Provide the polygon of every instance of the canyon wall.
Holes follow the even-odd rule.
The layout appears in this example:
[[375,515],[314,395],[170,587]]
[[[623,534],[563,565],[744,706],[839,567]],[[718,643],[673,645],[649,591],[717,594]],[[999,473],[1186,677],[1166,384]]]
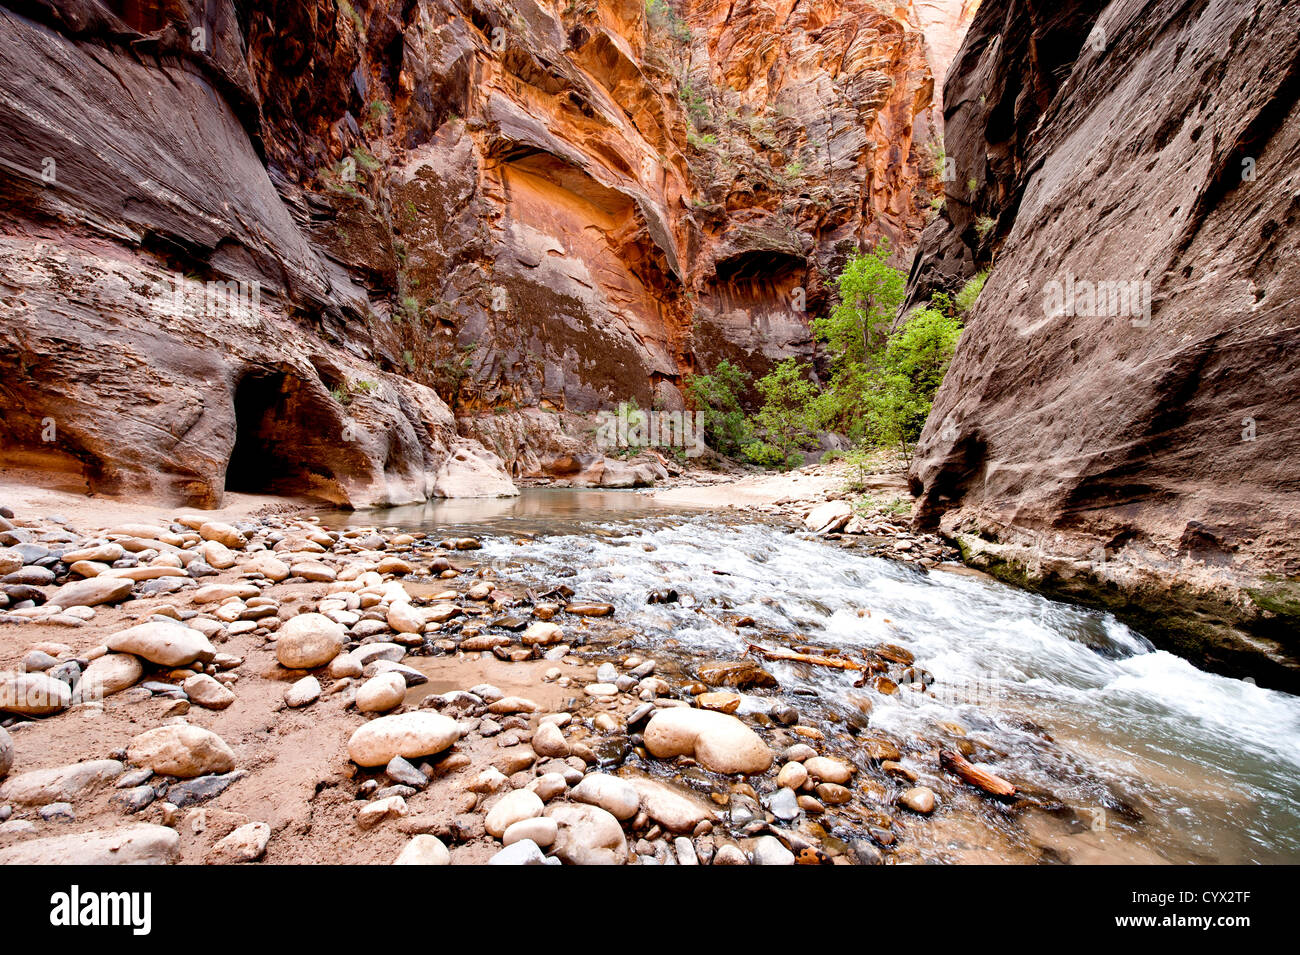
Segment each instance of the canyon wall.
[[[0,465],[36,468],[97,492],[147,492],[215,506],[226,489],[293,491],[355,505],[412,500],[466,484],[445,472],[482,455],[472,417],[535,409],[583,413],[622,402],[681,408],[684,376],[728,358],[761,375],[773,359],[812,353],[807,318],[825,305],[827,281],[848,254],[884,236],[903,247],[920,233],[938,182],[933,155],[932,58],[919,19],[950,44],[954,18],[911,9],[855,0],[660,3],[463,0],[173,0],[13,0],[0,9],[0,414],[4,418]],[[499,468],[484,493],[510,489]]]
[[944,109],[947,153],[956,165],[942,216],[927,228],[911,272],[913,301],[991,267],[910,469],[921,521],[959,537],[971,561],[1018,582],[1116,611],[1159,643],[1213,667],[1295,690],[1300,688],[1300,327],[1296,306],[1300,283],[1300,7],[1285,0],[1121,3],[985,0],[947,76]]

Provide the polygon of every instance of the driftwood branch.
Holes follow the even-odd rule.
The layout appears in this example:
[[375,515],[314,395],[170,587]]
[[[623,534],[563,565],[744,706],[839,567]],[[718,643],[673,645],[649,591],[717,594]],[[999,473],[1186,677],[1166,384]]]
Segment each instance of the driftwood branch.
[[943,767],[969,784],[974,786],[991,795],[1001,798],[1013,797],[1017,791],[1016,787],[1007,781],[996,775],[973,765],[960,754],[950,751],[940,751],[940,762]]
[[757,653],[770,660],[784,660],[831,667],[844,670],[860,671],[869,670],[868,666],[850,660],[823,656],[798,653],[794,651],[783,649],[769,649],[753,644],[748,644],[749,650]]

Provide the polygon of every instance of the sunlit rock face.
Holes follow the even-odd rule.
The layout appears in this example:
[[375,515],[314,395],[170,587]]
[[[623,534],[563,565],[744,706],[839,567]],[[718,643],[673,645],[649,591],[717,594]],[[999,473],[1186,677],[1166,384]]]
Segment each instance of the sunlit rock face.
[[684,377],[729,358],[761,375],[774,359],[812,354],[808,320],[826,307],[827,284],[848,254],[885,236],[901,248],[916,240],[939,182],[930,140],[936,127],[933,64],[951,18],[859,0],[663,4],[470,0],[287,0],[154,4],[48,0],[0,7],[0,206],[4,462],[60,471],[73,484],[219,504],[225,490],[285,490],[352,504],[414,499],[439,487],[459,415],[534,407],[583,413],[631,400],[643,407],[682,408]]
[[1300,510],[1295,425],[1300,409],[1300,329],[1296,314],[1300,127],[1295,65],[1300,46],[1300,7],[1277,0],[1248,7],[1222,0],[1188,11],[1178,4],[1058,3],[985,0],[948,74],[945,101],[946,145],[958,176],[947,188],[945,213],[926,230],[912,273],[914,300],[993,266],[924,432],[911,473],[923,520],[1011,547],[985,552],[980,560],[1050,590],[1109,606],[1197,658],[1297,688]]

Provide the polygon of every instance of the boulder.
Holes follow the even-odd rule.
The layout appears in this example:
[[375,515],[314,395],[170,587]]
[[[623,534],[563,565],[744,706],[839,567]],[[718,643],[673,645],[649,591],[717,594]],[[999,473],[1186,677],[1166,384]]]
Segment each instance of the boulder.
[[752,774],[766,771],[772,763],[773,754],[760,737],[737,718],[726,714],[694,708],[678,707],[659,711],[653,715],[644,733],[645,745],[652,755],[663,759],[683,755],[692,756],[706,768],[716,772]]
[[30,716],[43,716],[59,712],[67,708],[71,702],[71,689],[68,684],[43,673],[21,673],[0,682],[0,711]]
[[367,767],[385,766],[396,756],[402,756],[408,760],[440,753],[455,743],[460,735],[459,725],[449,717],[425,711],[420,711],[377,718],[355,730],[348,743],[349,758],[360,766]]
[[33,770],[11,778],[0,789],[0,802],[11,802],[22,805],[36,806],[59,802],[70,802],[118,777],[123,771],[124,765],[115,759],[95,760],[59,767]]
[[144,669],[138,657],[132,654],[109,652],[91,661],[84,672],[73,693],[73,702],[96,700],[129,688],[137,683],[143,675]]
[[186,778],[230,772],[235,766],[234,752],[220,736],[204,728],[184,723],[154,728],[135,737],[128,748],[128,759],[131,763],[149,768],[157,774]]
[[600,807],[582,804],[556,803],[547,808],[545,816],[556,821],[557,831],[554,852],[565,863],[576,865],[617,865],[626,861],[627,851],[626,837],[617,818]]
[[179,833],[174,828],[150,824],[136,824],[109,830],[98,830],[34,839],[0,850],[0,865],[72,865],[85,866],[116,865],[171,864],[180,861]]
[[345,630],[341,625],[318,613],[304,613],[291,618],[280,626],[277,632],[276,655],[281,665],[289,669],[310,669],[328,664],[342,651],[345,640]]
[[156,620],[134,626],[111,636],[107,642],[108,650],[133,654],[159,666],[174,667],[183,667],[198,661],[209,662],[215,654],[215,649],[203,633],[177,622]]
[[131,594],[134,583],[131,579],[97,576],[65,584],[54,591],[49,598],[49,602],[64,608],[76,606],[93,606],[116,603],[121,601]]
[[11,736],[5,728],[0,727],[0,778],[4,778],[12,766],[14,759],[14,749]]

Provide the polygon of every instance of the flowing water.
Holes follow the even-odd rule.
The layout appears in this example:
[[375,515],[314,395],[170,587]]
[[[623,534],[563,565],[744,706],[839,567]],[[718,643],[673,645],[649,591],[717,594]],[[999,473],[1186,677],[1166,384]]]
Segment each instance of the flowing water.
[[[912,841],[926,840],[926,858],[955,861],[1065,860],[1077,862],[1300,862],[1300,698],[1205,672],[1160,650],[1108,615],[1067,606],[984,578],[917,568],[863,556],[825,541],[721,515],[660,512],[643,494],[545,490],[504,502],[454,502],[354,516],[353,521],[449,533],[472,530],[484,540],[475,558],[489,562],[501,578],[566,583],[582,598],[615,603],[619,623],[635,631],[634,644],[648,653],[739,660],[751,641],[772,646],[776,632],[816,646],[852,649],[888,642],[908,648],[935,680],[928,693],[853,690],[851,673],[803,664],[764,662],[781,683],[780,698],[831,723],[852,717],[855,697],[870,696],[870,725],[905,739],[935,739],[939,723],[960,723],[992,768],[1018,785],[1040,807],[1008,812],[966,792],[955,796],[971,813],[939,815]],[[738,631],[721,620],[720,613],[751,616],[760,629]],[[647,604],[649,592],[677,589],[680,602]],[[743,710],[767,711],[772,697],[747,697]]]

